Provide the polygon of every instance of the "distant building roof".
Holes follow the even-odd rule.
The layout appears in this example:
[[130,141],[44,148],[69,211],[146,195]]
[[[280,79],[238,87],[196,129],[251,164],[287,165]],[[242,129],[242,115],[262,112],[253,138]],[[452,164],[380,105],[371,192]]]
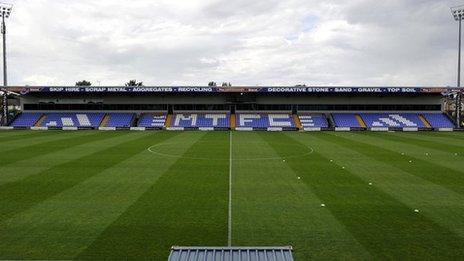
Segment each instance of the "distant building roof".
[[293,261],[292,248],[291,246],[287,246],[281,247],[277,246],[263,247],[190,247],[172,246],[168,261],[195,261],[199,260],[204,261]]

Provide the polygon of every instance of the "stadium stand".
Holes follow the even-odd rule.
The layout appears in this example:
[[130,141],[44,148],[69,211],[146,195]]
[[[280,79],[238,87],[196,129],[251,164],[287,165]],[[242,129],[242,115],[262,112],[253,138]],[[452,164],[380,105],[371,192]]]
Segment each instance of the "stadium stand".
[[454,128],[454,124],[448,117],[448,116],[443,113],[423,113],[423,115],[425,118],[433,128]]
[[[131,127],[132,130],[161,129],[179,130],[186,128],[207,130],[218,129],[234,129],[251,130],[255,129],[280,130],[335,130],[339,131],[362,130],[384,131],[391,129],[408,131],[427,130],[449,131],[454,130],[455,124],[454,119],[449,118],[453,113],[449,104],[443,101],[443,87],[386,87],[288,86],[255,86],[218,87],[204,86],[144,86],[144,88],[134,88],[129,86],[107,87],[42,86],[38,89],[26,86],[10,86],[8,90],[18,94],[15,99],[18,105],[15,112],[10,114],[14,119],[8,127],[43,129],[47,127],[98,128],[105,130],[121,129]],[[14,116],[17,111],[22,111],[23,114]]]
[[277,113],[272,114],[262,113],[236,113],[236,127],[239,128],[295,128],[295,124],[293,118],[291,114]]
[[177,113],[172,116],[171,127],[182,127],[187,128],[204,127],[225,128],[229,128],[230,115],[226,113]]
[[366,124],[366,126],[370,128],[374,127],[380,127],[401,128],[410,127],[425,128],[424,123],[419,119],[419,114],[415,113],[361,113],[360,115]]
[[[247,129],[260,129],[271,128],[294,129],[298,128],[305,129],[326,129],[330,127],[327,117],[321,113],[301,113],[296,116],[288,113],[239,113],[235,114],[223,113],[177,113],[170,115],[156,113],[141,113],[139,120],[135,122],[135,113],[57,113],[23,112],[16,116],[10,126],[20,128],[25,128],[34,126],[59,128],[64,127],[92,128],[103,127],[117,127],[121,128],[135,126],[149,128],[161,128],[165,127],[182,128],[212,128],[225,129],[230,128]],[[346,128],[413,128],[424,129],[428,128],[439,129],[452,129],[455,125],[446,114],[439,112],[431,113],[332,113],[333,127]],[[171,119],[168,123],[168,115]]]
[[321,114],[301,114],[300,113],[299,118],[301,125],[302,128],[326,128],[328,127],[328,123],[326,118],[325,115]]
[[153,114],[145,113],[147,114],[142,114],[139,119],[138,126],[138,127],[155,128],[163,128],[166,120],[166,115],[162,114]]
[[43,127],[86,127],[93,128],[98,127],[105,113],[45,113],[45,117],[40,126]]
[[29,127],[34,126],[34,125],[39,119],[42,115],[42,113],[32,113],[26,112],[18,115],[10,125],[10,126],[17,127]]
[[335,127],[347,127],[358,128],[362,127],[359,122],[357,118],[356,119],[356,114],[352,113],[334,113],[333,112],[332,117],[334,121]]
[[131,126],[134,119],[135,115],[134,113],[108,113],[108,121],[104,127],[129,127]]

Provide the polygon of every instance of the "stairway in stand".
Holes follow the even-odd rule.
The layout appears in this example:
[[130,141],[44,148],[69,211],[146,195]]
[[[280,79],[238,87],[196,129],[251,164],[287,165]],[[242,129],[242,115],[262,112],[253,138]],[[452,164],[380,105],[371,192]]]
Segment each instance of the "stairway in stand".
[[236,119],[235,114],[231,114],[230,117],[230,129],[233,130],[235,129],[236,125]]
[[356,114],[355,116],[360,126],[360,127],[365,128],[367,127],[363,119],[362,118],[359,114]]
[[39,127],[41,126],[43,121],[46,119],[46,115],[44,114],[42,114],[34,125],[35,127]]
[[293,114],[293,118],[295,125],[298,128],[296,129],[302,130],[303,128],[301,124],[301,122],[298,115],[297,114]]
[[172,115],[173,114],[167,114],[166,119],[164,125],[165,128],[169,127],[171,125]]
[[430,124],[423,114],[419,114],[419,118],[422,122],[426,128],[432,128],[431,124]]
[[109,116],[110,118],[109,114],[105,114],[105,115],[102,120],[99,126],[100,127],[106,127],[107,124],[109,120]]

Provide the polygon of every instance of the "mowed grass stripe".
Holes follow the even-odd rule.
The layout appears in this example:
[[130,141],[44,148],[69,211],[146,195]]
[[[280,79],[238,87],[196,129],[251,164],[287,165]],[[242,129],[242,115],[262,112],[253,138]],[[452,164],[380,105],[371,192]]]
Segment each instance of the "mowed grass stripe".
[[45,136],[43,132],[39,132],[29,131],[31,136],[31,137],[25,140],[19,139],[20,140],[2,141],[0,148],[0,153],[16,154],[17,152],[21,153],[20,149],[26,147],[36,146],[40,146],[41,143],[45,145],[50,142],[58,141],[75,137],[84,136],[93,134],[93,132],[82,131],[75,131],[71,132],[59,131],[53,132],[53,134],[46,134]]
[[[29,133],[32,131],[25,129],[17,129],[15,130],[0,130],[0,138],[7,137],[11,137],[24,135]],[[35,131],[39,133],[45,133],[48,131]]]
[[388,133],[391,135],[396,135],[400,137],[404,137],[407,138],[411,137],[415,139],[426,141],[432,141],[438,143],[437,145],[443,144],[448,145],[457,146],[459,151],[463,149],[461,148],[464,147],[464,137],[462,133],[458,132],[452,132],[448,135],[446,136],[438,135],[434,132],[398,132],[394,133]]
[[[428,132],[420,135],[414,135],[417,137],[412,137],[409,133],[402,136],[397,133],[390,133],[385,136],[379,135],[373,135],[370,133],[366,133],[365,140],[374,143],[369,143],[375,145],[378,141],[382,142],[383,146],[387,149],[394,151],[400,151],[406,155],[409,156],[427,161],[432,161],[436,164],[445,168],[449,168],[464,174],[464,169],[461,163],[464,159],[464,133],[454,132],[453,135],[457,138],[461,137],[460,140],[447,141],[437,137],[432,133]],[[394,137],[394,139],[389,139],[390,135]],[[417,139],[420,142],[416,142]]]
[[[52,149],[47,153],[43,152],[39,153],[35,151],[31,151],[32,155],[37,155],[34,157],[14,161],[0,166],[0,185],[5,183],[18,181],[28,176],[42,172],[53,167],[85,156],[108,148],[138,137],[138,135],[133,135],[127,136],[130,132],[121,132],[96,132],[95,135],[85,136],[75,138],[75,140],[67,140]],[[21,158],[21,155],[16,155],[20,158]]]
[[[144,193],[176,160],[156,157],[145,149],[149,146],[156,144],[168,144],[175,141],[180,144],[178,148],[180,153],[188,148],[201,136],[195,133],[187,132],[153,132],[142,141],[131,144],[140,148],[140,152],[123,160],[98,174],[46,200],[10,219],[0,227],[0,258],[43,259],[72,259],[94,241],[99,234]],[[119,149],[124,150],[125,146]]]
[[444,142],[437,141],[435,137],[431,135],[425,139],[424,138],[419,138],[418,135],[397,133],[388,133],[385,135],[379,135],[379,133],[366,133],[370,136],[376,137],[380,137],[385,140],[389,140],[394,142],[407,143],[413,145],[449,153],[454,151],[457,152],[464,152],[464,145],[462,141],[455,141],[454,144],[448,144]]
[[439,132],[435,131],[433,132],[419,132],[417,133],[421,136],[428,136],[444,138],[452,140],[458,140],[462,141],[462,137],[461,139],[460,135],[463,135],[459,132],[454,132],[456,131],[450,132]]
[[[380,189],[403,203],[413,209],[419,209],[421,214],[426,216],[442,226],[464,238],[464,198],[462,195],[395,167],[393,162],[386,159],[380,161],[372,158],[353,149],[359,144],[355,141],[349,145],[343,146],[335,142],[330,142],[332,139],[324,140],[319,137],[331,134],[322,133],[311,135],[312,143],[319,152],[327,157],[332,159],[335,163],[342,164],[354,175],[358,176],[367,184],[371,182],[372,186]],[[349,136],[349,134],[340,134],[345,135]]]
[[37,137],[44,136],[54,135],[54,132],[42,132],[34,133],[31,131],[15,131],[14,134],[6,135],[1,135],[0,138],[0,142],[8,141],[21,140],[23,141],[28,139]]
[[[147,191],[113,223],[83,252],[75,259],[84,260],[94,259],[101,260],[129,259],[140,260],[166,260],[172,245],[227,245],[228,155],[228,132],[210,132],[203,134],[197,131],[195,135],[204,135],[184,153],[176,161],[156,182],[151,188]],[[189,159],[189,157],[202,157],[206,159]],[[152,155],[155,159],[162,156]]]
[[[302,182],[306,183],[324,202],[331,212],[374,257],[374,259],[422,259],[457,258],[463,255],[464,251],[458,247],[464,243],[464,239],[425,217],[414,213],[411,208],[375,187],[370,186],[363,180],[344,167],[343,162],[330,162],[330,158],[320,153],[316,142],[313,143],[316,151],[305,162],[294,159],[287,160],[287,164],[302,177]],[[298,142],[281,133],[280,137],[272,136],[267,139],[278,139],[298,146]],[[290,147],[281,147],[273,146],[281,155],[289,153]],[[299,140],[312,137],[308,135],[294,137]],[[330,144],[320,144],[321,147],[330,148]],[[331,156],[336,157],[336,150],[332,150]],[[328,136],[324,134],[316,137],[321,138]],[[356,143],[352,142],[351,147],[357,147]],[[448,251],[455,248],[455,251]]]
[[[453,152],[448,152],[446,156],[439,161],[433,160],[440,156],[435,153],[431,157],[424,154],[431,149],[417,148],[414,144],[414,140],[404,140],[400,144],[398,141],[390,142],[388,137],[383,138],[379,136],[374,137],[366,134],[344,135],[343,137],[337,134],[331,134],[327,136],[319,136],[329,141],[335,141],[339,144],[349,148],[352,145],[353,141],[359,143],[353,149],[371,158],[381,161],[393,162],[395,167],[458,193],[464,196],[464,164],[461,158],[453,156]],[[447,164],[440,163],[448,161]],[[405,152],[405,155],[400,154]]]
[[81,145],[83,144],[95,142],[101,140],[107,139],[112,137],[121,136],[121,134],[119,133],[88,132],[84,135],[78,135],[70,134],[66,138],[58,140],[54,140],[42,143],[24,147],[12,150],[7,153],[0,154],[0,162],[4,162],[1,165],[2,167],[11,165],[17,162],[22,161],[26,161],[30,159],[48,154],[62,151],[66,149]]
[[[327,209],[320,207],[321,199],[312,192],[305,183],[297,179],[300,173],[295,173],[283,160],[287,161],[291,158],[296,161],[307,162],[312,155],[309,148],[301,145],[297,146],[279,138],[272,138],[273,133],[242,132],[235,132],[233,146],[233,245],[259,246],[264,245],[293,245],[296,260],[327,259],[367,259],[371,256],[363,247]],[[271,146],[286,147],[288,154],[278,154]]]
[[62,164],[57,165],[49,169],[18,181],[0,185],[0,222],[12,217],[20,212],[25,210],[89,178],[114,165],[128,157],[140,152],[141,147],[132,145],[137,144],[144,145],[150,133],[145,133],[135,133],[131,134],[136,139],[129,139],[122,143],[116,144],[104,150],[94,152],[90,154]]

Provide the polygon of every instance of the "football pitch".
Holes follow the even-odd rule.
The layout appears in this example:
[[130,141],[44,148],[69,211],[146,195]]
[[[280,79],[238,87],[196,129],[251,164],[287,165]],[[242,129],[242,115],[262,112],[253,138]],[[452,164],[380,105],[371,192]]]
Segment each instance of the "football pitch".
[[0,136],[0,259],[167,260],[171,245],[192,246],[272,246],[293,245],[295,260],[312,259],[463,259],[464,253],[464,133],[420,132],[416,133],[334,132],[307,133],[297,132],[254,132],[148,131],[144,132],[114,131],[1,131]]

